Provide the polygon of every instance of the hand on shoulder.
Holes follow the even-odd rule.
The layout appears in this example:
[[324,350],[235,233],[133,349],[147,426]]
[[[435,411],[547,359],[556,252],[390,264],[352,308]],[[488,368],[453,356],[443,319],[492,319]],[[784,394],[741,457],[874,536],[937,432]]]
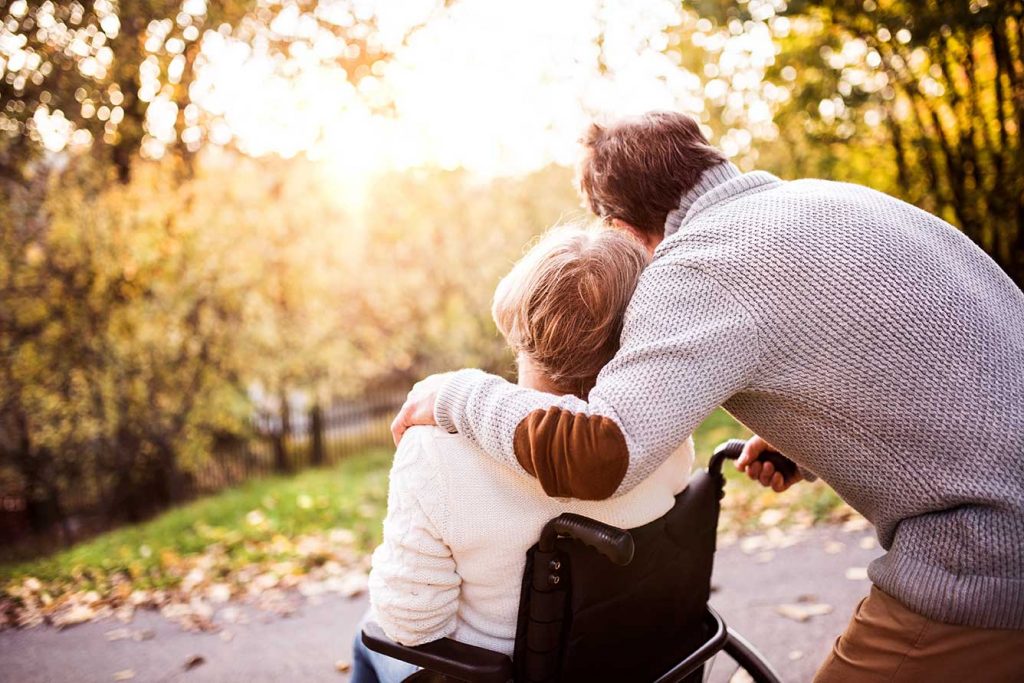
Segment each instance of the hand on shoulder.
[[405,432],[414,425],[436,425],[434,411],[438,392],[443,384],[453,373],[449,372],[429,376],[414,385],[407,398],[391,425],[391,431],[395,445],[399,445]]

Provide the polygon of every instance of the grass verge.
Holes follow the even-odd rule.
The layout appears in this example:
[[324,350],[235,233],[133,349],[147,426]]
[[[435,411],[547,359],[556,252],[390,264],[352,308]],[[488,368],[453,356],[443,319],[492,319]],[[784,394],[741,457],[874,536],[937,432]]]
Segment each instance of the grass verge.
[[350,531],[355,549],[365,552],[379,542],[380,524],[386,505],[387,473],[392,453],[386,449],[369,449],[330,468],[310,469],[293,476],[276,476],[252,480],[238,487],[207,497],[166,512],[146,522],[110,531],[63,551],[36,560],[0,566],[0,582],[4,583],[30,576],[45,582],[72,580],[88,589],[99,588],[111,574],[125,573],[138,588],[165,587],[179,579],[175,570],[182,557],[201,553],[215,545],[227,561],[227,570],[282,555],[283,541],[330,530]]

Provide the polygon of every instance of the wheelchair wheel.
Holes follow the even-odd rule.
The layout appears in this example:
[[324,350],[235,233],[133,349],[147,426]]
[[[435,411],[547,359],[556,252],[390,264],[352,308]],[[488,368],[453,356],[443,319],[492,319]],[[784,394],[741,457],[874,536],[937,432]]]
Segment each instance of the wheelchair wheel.
[[736,666],[735,671],[727,672],[729,683],[744,683],[748,681],[755,683],[781,683],[781,680],[768,661],[752,644],[739,634],[730,628],[728,632],[728,638],[724,646],[723,651]]

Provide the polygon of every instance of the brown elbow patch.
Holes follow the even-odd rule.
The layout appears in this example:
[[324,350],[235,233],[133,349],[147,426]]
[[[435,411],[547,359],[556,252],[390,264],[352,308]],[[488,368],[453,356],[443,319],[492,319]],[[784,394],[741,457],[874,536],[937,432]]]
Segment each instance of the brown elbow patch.
[[569,497],[586,500],[598,500],[610,497],[618,487],[626,473],[629,461],[628,450],[624,436],[616,423],[607,417],[577,413],[554,407],[533,411],[517,426],[513,443],[515,455],[523,468],[539,480],[548,496]]

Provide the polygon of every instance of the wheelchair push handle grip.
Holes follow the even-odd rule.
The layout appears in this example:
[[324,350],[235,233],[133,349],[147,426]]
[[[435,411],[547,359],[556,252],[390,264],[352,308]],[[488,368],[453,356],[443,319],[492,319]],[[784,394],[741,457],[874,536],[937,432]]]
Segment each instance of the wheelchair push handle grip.
[[541,551],[550,552],[554,550],[555,539],[559,536],[569,536],[593,548],[615,564],[622,566],[628,565],[632,560],[635,549],[634,540],[629,532],[580,515],[565,513],[545,524],[539,544]]
[[[746,441],[739,439],[732,439],[717,447],[709,465],[709,471],[720,475],[723,461],[727,459],[732,460],[738,459],[742,453]],[[797,473],[798,469],[795,463],[787,458],[782,454],[773,450],[766,450],[760,454],[757,460],[764,463],[771,463],[776,471],[783,475],[784,479],[788,480]]]

